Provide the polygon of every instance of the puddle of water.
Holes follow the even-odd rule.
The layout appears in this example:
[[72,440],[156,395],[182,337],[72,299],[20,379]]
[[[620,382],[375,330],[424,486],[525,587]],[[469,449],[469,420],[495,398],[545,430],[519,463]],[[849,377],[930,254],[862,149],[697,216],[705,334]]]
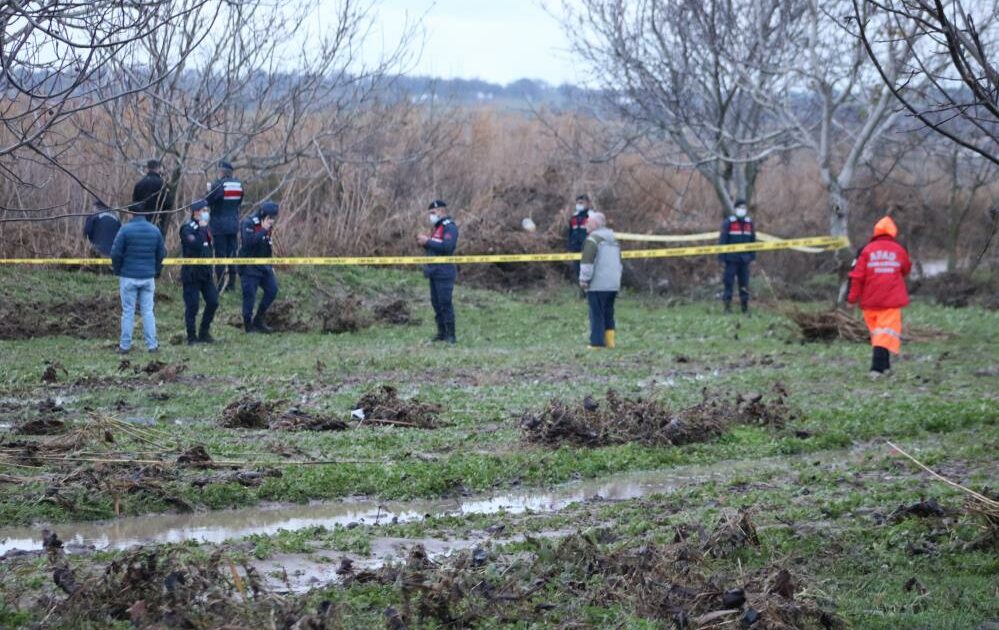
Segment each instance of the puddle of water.
[[[331,528],[337,525],[409,522],[433,516],[537,512],[542,513],[556,512],[572,504],[599,497],[606,500],[629,500],[656,494],[667,494],[688,485],[714,479],[723,479],[742,472],[765,472],[769,470],[786,470],[789,463],[801,458],[770,458],[761,460],[730,461],[708,466],[687,466],[680,469],[628,473],[561,485],[548,490],[528,489],[495,495],[452,499],[385,502],[346,499],[339,502],[317,502],[303,505],[273,504],[240,509],[182,514],[161,514],[122,518],[110,521],[64,523],[50,526],[66,544],[101,549],[122,549],[154,543],[177,543],[189,540],[216,543],[257,534],[273,534],[281,530],[294,531],[316,526]],[[33,527],[0,528],[0,555],[12,550],[28,551],[41,549],[41,524]],[[807,455],[804,461],[817,461],[843,457],[843,452]]]

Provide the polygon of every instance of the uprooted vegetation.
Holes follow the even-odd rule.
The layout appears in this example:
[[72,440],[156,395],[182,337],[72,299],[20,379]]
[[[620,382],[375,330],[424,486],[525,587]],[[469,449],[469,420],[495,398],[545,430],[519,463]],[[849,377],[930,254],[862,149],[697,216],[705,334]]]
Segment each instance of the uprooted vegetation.
[[795,417],[796,413],[785,401],[786,391],[778,383],[771,401],[765,403],[763,394],[737,395],[734,400],[726,400],[704,391],[702,401],[694,406],[675,410],[653,398],[627,399],[613,390],[609,390],[603,402],[588,396],[574,405],[555,398],[540,412],[525,412],[521,417],[520,426],[526,441],[555,448],[562,445],[582,447],[598,447],[630,443],[638,443],[649,446],[676,446],[715,439],[735,424],[753,424],[779,427]]
[[482,548],[461,552],[439,563],[429,558],[423,546],[414,546],[405,562],[386,566],[376,571],[346,572],[346,585],[372,583],[393,586],[402,600],[399,608],[391,607],[384,612],[392,627],[405,627],[412,624],[452,627],[473,627],[488,620],[500,619],[509,624],[551,623],[587,625],[587,607],[610,608],[679,628],[705,628],[724,623],[739,627],[778,628],[839,627],[842,623],[835,614],[823,609],[810,595],[806,578],[778,565],[732,575],[706,568],[707,557],[727,558],[740,548],[760,545],[751,518],[747,513],[725,515],[718,527],[708,534],[701,526],[677,525],[672,543],[626,542],[608,530],[593,530],[557,540],[526,538],[527,553],[514,555],[496,554]]
[[[306,332],[319,331],[332,334],[351,333],[366,329],[379,322],[394,325],[411,325],[419,322],[413,318],[409,305],[405,300],[377,298],[370,303],[359,296],[348,293],[335,294],[328,291],[326,299],[317,305],[307,304],[290,299],[282,299],[275,302],[267,312],[266,323],[277,332]],[[237,314],[230,317],[227,323],[240,329],[243,325],[241,317]]]
[[263,429],[279,430],[338,431],[347,429],[346,422],[329,416],[320,412],[287,405],[281,401],[264,401],[248,395],[230,403],[224,408],[219,420],[220,426],[227,428]]
[[[863,320],[844,310],[814,312],[797,309],[791,309],[784,312],[802,339],[811,342],[840,340],[867,343],[870,339],[870,333]],[[952,336],[950,333],[926,327],[914,327],[906,325],[903,331],[904,340],[918,342],[946,339]]]
[[405,427],[432,429],[439,427],[438,416],[443,409],[439,404],[425,402],[415,398],[409,399],[401,399],[397,389],[390,385],[383,385],[365,394],[357,401],[355,408],[361,411],[360,422],[370,424],[382,424]]

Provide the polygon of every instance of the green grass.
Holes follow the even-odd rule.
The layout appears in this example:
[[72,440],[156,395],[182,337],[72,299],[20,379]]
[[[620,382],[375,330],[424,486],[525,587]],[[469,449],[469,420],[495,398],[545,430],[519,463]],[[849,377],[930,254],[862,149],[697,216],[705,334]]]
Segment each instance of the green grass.
[[[224,322],[238,313],[238,296],[226,294],[215,330],[220,343],[208,348],[166,344],[183,329],[179,285],[164,279],[158,290],[174,298],[157,306],[162,361],[188,364],[179,382],[160,383],[142,373],[120,372],[114,339],[45,338],[0,342],[0,399],[62,397],[71,418],[84,418],[91,411],[148,419],[179,449],[202,443],[216,459],[274,460],[279,449],[298,459],[343,459],[363,462],[323,466],[288,466],[256,488],[230,483],[194,488],[189,481],[206,473],[188,471],[163,482],[166,490],[200,508],[216,509],[274,501],[299,502],[363,495],[384,499],[428,498],[553,484],[621,472],[789,456],[787,472],[747,470],[724,480],[689,485],[668,496],[604,505],[592,504],[548,515],[446,517],[401,525],[303,530],[241,540],[241,553],[258,558],[323,549],[366,553],[374,536],[461,536],[502,520],[510,535],[585,525],[608,527],[630,541],[668,539],[676,522],[714,522],[721,508],[753,507],[764,525],[763,546],[738,559],[750,568],[778,558],[797,558],[855,628],[966,628],[999,616],[993,579],[999,569],[993,554],[959,548],[973,533],[973,524],[961,521],[941,540],[928,522],[912,521],[874,528],[869,514],[930,495],[959,507],[961,494],[869,453],[840,467],[811,465],[808,454],[848,453],[850,445],[888,440],[921,445],[919,456],[942,471],[958,462],[961,481],[979,487],[997,484],[999,393],[995,383],[999,314],[978,308],[946,309],[918,301],[905,311],[906,323],[951,331],[953,338],[905,345],[893,379],[871,383],[866,377],[870,348],[860,343],[800,344],[782,317],[761,307],[749,318],[722,315],[715,303],[692,303],[667,308],[655,299],[626,293],[618,300],[618,348],[613,351],[587,351],[585,306],[569,287],[541,293],[501,294],[460,286],[456,293],[459,346],[430,344],[432,319],[422,278],[416,273],[381,269],[279,271],[283,299],[292,299],[310,314],[322,299],[314,283],[374,299],[386,295],[407,297],[422,326],[376,326],[354,334],[324,335],[317,333],[247,336]],[[545,449],[523,443],[518,427],[520,413],[542,407],[552,396],[573,400],[614,389],[630,396],[653,396],[680,407],[700,401],[703,389],[733,398],[737,393],[770,392],[779,382],[802,417],[787,428],[738,427],[715,441],[676,448],[652,448],[633,444],[597,449]],[[445,427],[435,430],[364,427],[340,433],[278,433],[219,428],[216,421],[225,404],[245,394],[309,406],[346,419],[360,395],[379,383],[397,384],[402,394],[441,403]],[[45,500],[47,480],[0,486],[0,526],[114,517],[115,500],[107,490],[81,490],[55,502]],[[0,270],[1,299],[49,301],[116,291],[116,279],[82,272]],[[382,622],[380,611],[398,598],[391,589],[367,585],[312,594],[342,602],[357,627]],[[122,495],[118,507],[124,515],[170,510],[161,496],[140,492]],[[587,613],[592,624],[624,620],[622,627],[653,627],[622,609],[597,607]],[[0,624],[14,625],[35,617],[0,600]],[[54,385],[39,382],[46,361],[57,361],[66,371]],[[936,554],[912,557],[905,545],[934,538]],[[829,531],[797,530],[785,523],[828,523]],[[928,588],[925,597],[903,588],[910,576]],[[117,450],[137,450],[138,443],[118,435]],[[46,579],[30,572],[15,579],[22,586]],[[128,359],[139,368],[150,358],[135,351]],[[0,473],[32,476],[33,470],[5,467]],[[116,322],[117,311],[101,314]]]

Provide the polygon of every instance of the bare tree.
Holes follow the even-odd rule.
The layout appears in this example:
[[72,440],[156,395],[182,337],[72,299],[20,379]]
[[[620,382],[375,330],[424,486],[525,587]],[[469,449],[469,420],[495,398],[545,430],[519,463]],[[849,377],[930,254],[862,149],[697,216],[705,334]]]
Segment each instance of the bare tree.
[[[999,165],[999,67],[996,56],[999,39],[999,4],[989,0],[851,0],[860,39],[868,56],[884,82],[908,113],[923,125]],[[911,60],[900,72],[894,73],[880,46],[884,36],[871,28],[871,15],[879,15],[894,27],[888,35],[904,43]]]
[[[204,174],[223,157],[258,177],[269,176],[270,186],[260,197],[265,199],[297,174],[289,166],[306,157],[325,161],[328,167],[362,153],[365,133],[375,133],[387,110],[379,106],[394,70],[399,70],[407,58],[412,30],[374,65],[364,66],[357,57],[371,23],[370,7],[357,0],[340,0],[329,15],[331,3],[314,0],[280,3],[258,0],[227,4],[216,19],[209,10],[195,8],[199,0],[178,0],[192,8],[179,19],[140,42],[152,63],[148,69],[116,62],[115,68],[128,86],[148,85],[150,76],[165,72],[172,58],[185,59],[168,71],[167,78],[105,106],[114,124],[106,129],[95,125],[83,131],[112,145],[123,159],[132,163],[152,155],[167,164],[166,184],[172,192],[179,192],[184,177]],[[195,35],[210,21],[218,22],[209,41],[200,42]]]
[[0,43],[0,66],[3,82],[3,102],[0,107],[0,171],[4,177],[20,184],[28,183],[19,175],[17,160],[33,160],[60,168],[60,154],[74,139],[64,123],[83,112],[146,89],[162,80],[184,57],[174,57],[144,73],[143,82],[125,84],[110,67],[126,58],[135,64],[145,64],[147,60],[137,55],[137,44],[193,11],[205,13],[205,19],[189,34],[193,41],[201,41],[212,28],[219,3],[208,0],[177,2],[173,0],[80,0],[76,1],[45,0],[36,2],[13,1],[0,3],[0,21],[4,30]]
[[785,125],[771,115],[766,104],[785,78],[773,69],[787,67],[796,52],[790,44],[796,40],[803,4],[795,0],[583,0],[565,3],[565,28],[571,34],[575,52],[592,68],[596,80],[613,95],[618,112],[639,129],[641,141],[633,144],[652,162],[696,169],[712,186],[724,209],[732,210],[734,197],[752,198],[759,167],[765,159],[794,145]]

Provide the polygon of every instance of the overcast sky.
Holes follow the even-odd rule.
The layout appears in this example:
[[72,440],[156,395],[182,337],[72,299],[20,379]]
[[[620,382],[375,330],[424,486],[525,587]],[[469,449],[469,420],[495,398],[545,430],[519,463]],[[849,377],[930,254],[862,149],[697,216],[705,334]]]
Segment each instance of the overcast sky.
[[[574,83],[581,79],[567,53],[569,46],[559,21],[541,6],[540,0],[378,0],[375,4],[377,19],[369,41],[368,54],[375,54],[381,43],[397,41],[408,19],[410,23],[421,17],[425,33],[425,43],[421,57],[410,73],[445,78],[476,78],[503,84],[523,78],[540,79],[553,84]],[[561,3],[549,1],[556,8]]]

